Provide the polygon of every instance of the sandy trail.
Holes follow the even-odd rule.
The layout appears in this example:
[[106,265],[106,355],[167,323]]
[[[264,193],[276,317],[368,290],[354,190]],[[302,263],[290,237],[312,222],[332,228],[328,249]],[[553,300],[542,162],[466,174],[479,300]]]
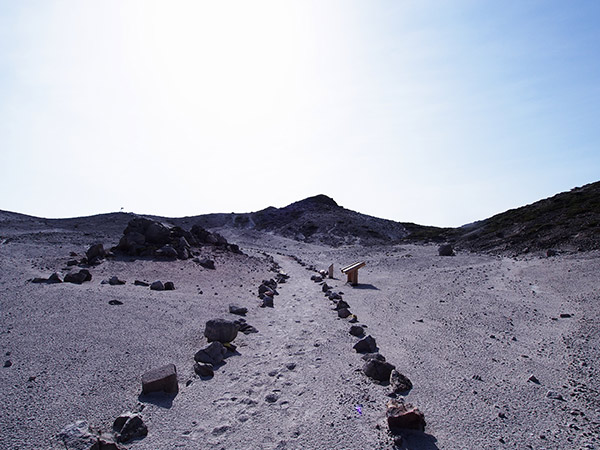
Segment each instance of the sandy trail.
[[144,411],[151,431],[147,438],[134,444],[131,449],[154,449],[167,444],[167,435],[174,446],[183,448],[330,449],[353,449],[380,448],[387,440],[385,433],[376,429],[377,423],[382,424],[382,405],[378,398],[384,392],[382,387],[373,385],[359,372],[363,362],[351,347],[356,339],[349,335],[347,322],[338,318],[321,292],[320,286],[309,280],[311,274],[290,258],[276,255],[276,260],[290,276],[288,282],[279,286],[274,308],[251,308],[246,320],[260,330],[258,334],[241,335],[236,339],[239,355],[231,356],[210,381],[197,379],[190,385],[182,389],[169,409],[148,405]]

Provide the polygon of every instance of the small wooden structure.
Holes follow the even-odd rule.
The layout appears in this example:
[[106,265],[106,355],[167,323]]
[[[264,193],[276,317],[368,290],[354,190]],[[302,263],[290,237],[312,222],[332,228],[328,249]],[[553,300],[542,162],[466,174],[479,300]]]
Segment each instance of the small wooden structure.
[[333,264],[331,264],[328,269],[328,278],[333,279],[334,273],[334,268]]
[[353,285],[358,285],[358,270],[366,265],[366,262],[362,262],[357,262],[345,267],[341,268],[342,273],[347,275],[347,282]]

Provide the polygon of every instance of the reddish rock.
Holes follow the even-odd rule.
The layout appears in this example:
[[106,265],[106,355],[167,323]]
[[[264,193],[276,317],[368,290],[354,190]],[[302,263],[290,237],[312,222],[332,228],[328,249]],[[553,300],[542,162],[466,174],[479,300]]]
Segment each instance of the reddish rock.
[[178,381],[176,368],[174,364],[168,364],[166,365],[152,369],[143,374],[142,379],[142,393],[145,394],[153,392],[158,392],[162,391],[168,393],[178,393]]
[[424,431],[426,424],[423,413],[421,411],[410,404],[396,401],[393,401],[388,404],[386,415],[389,428],[393,433],[397,430],[407,429]]

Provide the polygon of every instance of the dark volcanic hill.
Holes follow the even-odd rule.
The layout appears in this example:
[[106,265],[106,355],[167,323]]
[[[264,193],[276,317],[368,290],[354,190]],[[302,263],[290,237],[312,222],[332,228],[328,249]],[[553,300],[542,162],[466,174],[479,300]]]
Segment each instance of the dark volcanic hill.
[[410,234],[411,229],[418,226],[411,224],[405,224],[361,214],[341,207],[332,199],[324,195],[318,195],[291,204],[282,208],[269,207],[258,212],[238,214],[212,214],[196,217],[198,223],[207,228],[228,227],[240,228],[273,233],[304,242],[317,242],[333,246],[337,246],[345,244],[359,244],[366,245],[387,244],[400,242]]
[[449,235],[459,246],[473,251],[523,253],[554,248],[572,251],[586,251],[600,248],[600,182],[595,182],[519,208],[513,209],[484,220],[452,230]]
[[[458,249],[479,252],[517,254],[550,249],[561,249],[567,251],[586,251],[600,248],[600,181],[518,208],[513,209],[484,220],[458,228],[443,228],[422,226],[411,223],[403,223],[369,216],[341,207],[330,197],[319,195],[296,202],[282,208],[269,207],[260,211],[248,213],[219,213],[180,218],[166,218],[146,216],[168,224],[180,226],[187,229],[196,224],[208,229],[229,228],[271,233],[309,243],[320,243],[335,247],[346,244],[381,245],[404,243],[451,242]],[[0,212],[0,221],[7,225],[12,225],[17,233],[27,233],[33,226],[40,235],[39,226],[43,225],[44,233],[58,234],[77,230],[82,231],[91,238],[101,239],[102,233],[93,226],[99,217],[105,225],[102,229],[104,234],[109,233],[118,239],[122,231],[135,214],[115,213],[97,216],[66,219],[41,219],[14,213]]]

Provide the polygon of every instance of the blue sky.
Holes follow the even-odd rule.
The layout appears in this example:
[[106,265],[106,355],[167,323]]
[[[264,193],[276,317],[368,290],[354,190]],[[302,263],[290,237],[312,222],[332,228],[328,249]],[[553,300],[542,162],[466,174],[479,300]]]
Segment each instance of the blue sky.
[[600,129],[600,3],[593,1],[297,1],[211,2],[189,1],[0,1],[0,209],[47,217],[69,217],[120,210],[169,216],[192,215],[213,212],[245,212],[284,205],[317,193],[328,194],[344,207],[388,219],[440,226],[458,226],[598,180]]

